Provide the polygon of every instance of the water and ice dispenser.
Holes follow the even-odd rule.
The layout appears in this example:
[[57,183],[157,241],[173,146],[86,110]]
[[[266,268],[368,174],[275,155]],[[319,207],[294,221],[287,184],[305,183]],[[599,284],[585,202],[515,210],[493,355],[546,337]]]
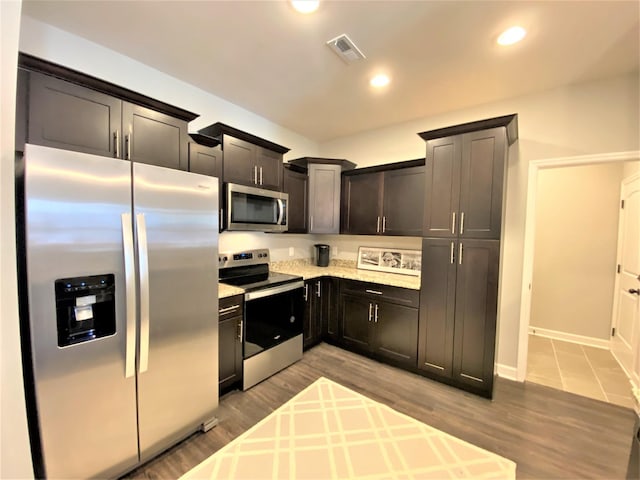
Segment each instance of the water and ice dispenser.
[[115,286],[113,274],[87,276],[59,279],[55,281],[56,310],[58,339],[58,346],[63,347],[115,334],[116,328],[115,305]]

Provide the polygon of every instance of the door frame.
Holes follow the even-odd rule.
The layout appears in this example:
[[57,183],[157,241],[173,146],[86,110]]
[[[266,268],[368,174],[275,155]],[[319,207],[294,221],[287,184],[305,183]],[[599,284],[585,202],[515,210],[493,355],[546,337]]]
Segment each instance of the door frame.
[[528,337],[531,309],[531,291],[535,243],[535,219],[537,196],[538,174],[541,169],[566,167],[640,160],[640,150],[630,151],[541,159],[529,161],[528,172],[527,199],[526,205],[524,239],[522,284],[521,286],[520,319],[518,339],[518,352],[516,370],[516,379],[521,382],[525,380],[527,368],[528,344]]

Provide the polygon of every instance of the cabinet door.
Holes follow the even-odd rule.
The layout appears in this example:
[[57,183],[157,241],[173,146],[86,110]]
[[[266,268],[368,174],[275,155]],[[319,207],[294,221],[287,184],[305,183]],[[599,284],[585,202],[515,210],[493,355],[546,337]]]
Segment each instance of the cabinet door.
[[125,157],[135,162],[174,169],[188,170],[188,157],[187,122],[147,108],[125,102],[123,106],[123,127],[125,135]]
[[46,75],[32,72],[19,78],[29,78],[28,143],[104,156],[123,158],[120,149],[122,135],[121,124],[122,101],[108,95]]
[[219,321],[219,388],[222,390],[240,381],[242,373],[242,348],[240,336],[242,317],[233,317]]
[[451,377],[452,373],[456,283],[456,258],[457,242],[451,239],[443,239],[425,238],[422,243],[422,263],[418,344],[418,368],[442,376]]
[[283,174],[283,191],[289,195],[288,210],[288,233],[307,233],[307,189],[308,179],[307,174],[298,172],[285,168]]
[[340,233],[340,228],[341,165],[315,164],[309,164],[309,233]]
[[464,238],[482,238],[499,239],[501,227],[503,191],[506,153],[506,132],[504,127],[469,133],[462,136],[462,149],[459,235]]
[[224,198],[222,184],[222,151],[220,147],[210,147],[192,142],[189,142],[189,156],[188,171],[195,173],[216,177],[219,179],[218,186],[219,231],[221,232],[224,228]]
[[409,366],[415,367],[417,362],[418,314],[418,309],[382,301],[377,303],[374,308],[374,352],[393,361]]
[[339,305],[338,299],[339,291],[339,279],[328,277],[322,279],[321,305],[320,309],[321,327],[321,335],[325,336],[329,339],[338,342],[342,342],[342,335],[339,330],[340,326]]
[[342,340],[345,346],[358,350],[371,351],[371,328],[374,312],[374,303],[363,297],[355,296],[347,294],[340,294],[340,302],[342,318]]
[[460,382],[490,392],[492,387],[494,366],[498,284],[499,240],[460,240],[456,259],[457,271],[455,310],[455,333],[453,351],[453,377]]
[[260,147],[256,147],[256,162],[258,181],[258,185],[262,188],[282,191],[282,181],[283,159],[282,154]]
[[381,205],[382,189],[382,173],[367,173],[369,174],[349,175],[344,177],[343,229],[341,233],[352,234],[376,234],[382,231]]
[[424,200],[424,167],[421,166],[388,171],[384,173],[384,192],[383,196],[382,225],[381,229],[383,234],[394,235],[421,236],[422,231]]
[[222,151],[220,147],[210,147],[191,142],[189,144],[189,158],[188,171],[195,173],[216,177],[220,179],[222,175]]
[[316,324],[318,321],[318,303],[314,294],[314,290],[315,280],[308,280],[304,282],[304,298],[305,302],[304,306],[303,325],[303,346],[306,349],[315,344],[317,340],[316,337]]
[[257,153],[257,146],[251,143],[236,138],[229,135],[224,135],[223,138],[223,178],[224,182],[253,186],[257,185],[259,179],[257,166],[255,162]]
[[459,209],[460,185],[461,136],[454,136],[427,141],[425,169],[425,190],[423,236],[428,237],[449,237],[458,233],[458,222],[457,213]]

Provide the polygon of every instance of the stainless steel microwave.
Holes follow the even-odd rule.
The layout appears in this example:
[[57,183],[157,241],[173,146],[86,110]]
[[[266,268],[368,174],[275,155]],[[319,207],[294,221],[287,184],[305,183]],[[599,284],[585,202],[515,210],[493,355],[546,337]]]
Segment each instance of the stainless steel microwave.
[[287,230],[288,194],[249,186],[227,183],[226,187],[227,205],[227,230],[278,232],[283,232]]

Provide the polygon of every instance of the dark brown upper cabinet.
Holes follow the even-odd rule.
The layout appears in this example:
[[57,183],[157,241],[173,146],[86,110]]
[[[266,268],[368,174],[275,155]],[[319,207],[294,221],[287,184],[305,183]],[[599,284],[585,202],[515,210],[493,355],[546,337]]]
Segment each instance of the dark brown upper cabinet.
[[[517,137],[517,115],[505,116],[419,134],[426,140],[425,201],[423,232],[424,237],[447,237],[499,239],[501,232],[502,209],[508,144],[513,143]],[[475,132],[472,128],[484,128]]]
[[228,183],[233,183],[273,190],[283,191],[283,154],[289,151],[289,149],[256,136],[221,123],[216,123],[202,129],[198,133],[218,139],[222,143],[223,159],[223,182]]
[[286,165],[283,174],[283,191],[289,195],[288,212],[288,233],[307,233],[308,229],[307,218],[307,193],[308,177],[306,172],[295,170],[291,165]]
[[[189,142],[189,158],[188,171],[191,172],[218,178],[219,224],[219,231],[224,230],[224,200],[222,178],[222,151],[220,146],[216,142],[205,144],[194,142]],[[192,138],[202,141],[197,134],[192,134]]]
[[424,160],[417,160],[356,170],[343,175],[342,218],[342,233],[354,234],[412,236],[420,236],[422,232],[422,223],[424,199]]
[[132,160],[137,162],[183,170],[188,170],[188,146],[187,123],[197,115],[70,69],[20,53],[19,60],[17,119],[16,131],[22,138],[16,138],[16,148],[20,151],[25,143],[30,143],[91,154]]
[[[308,176],[307,191],[306,232],[327,234],[340,232],[341,173],[354,168],[355,164],[344,159],[336,159],[316,157],[303,157],[287,162],[291,167],[306,172]],[[290,214],[294,214],[295,204],[291,203],[290,196]]]

